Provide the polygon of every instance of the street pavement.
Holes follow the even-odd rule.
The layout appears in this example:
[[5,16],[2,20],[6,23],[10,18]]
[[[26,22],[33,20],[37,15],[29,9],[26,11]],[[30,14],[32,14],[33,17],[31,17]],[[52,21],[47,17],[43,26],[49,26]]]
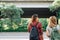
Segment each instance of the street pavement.
[[[29,40],[29,33],[27,32],[0,32],[0,40]],[[49,40],[48,36],[47,38],[45,31],[43,34],[44,34],[43,37],[44,35],[44,40]]]

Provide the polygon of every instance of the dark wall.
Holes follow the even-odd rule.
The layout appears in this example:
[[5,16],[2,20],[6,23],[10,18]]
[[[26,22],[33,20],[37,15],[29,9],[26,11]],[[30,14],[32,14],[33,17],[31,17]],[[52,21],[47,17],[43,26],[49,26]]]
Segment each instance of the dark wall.
[[25,18],[29,18],[34,14],[39,14],[37,15],[41,18],[49,18],[51,16],[55,15],[56,17],[56,13],[54,12],[55,13],[49,12],[51,11],[47,8],[22,8],[24,12],[24,13],[21,17]]
[[[54,15],[55,17],[56,15],[56,13],[55,12],[51,13],[53,12],[49,12],[51,11],[47,8],[22,8],[24,12],[24,14],[20,17],[25,18],[29,18],[34,14],[38,14],[39,18],[49,18],[49,17]],[[1,16],[1,12],[0,10],[0,14]],[[0,19],[1,18],[4,16],[1,17],[0,15]]]

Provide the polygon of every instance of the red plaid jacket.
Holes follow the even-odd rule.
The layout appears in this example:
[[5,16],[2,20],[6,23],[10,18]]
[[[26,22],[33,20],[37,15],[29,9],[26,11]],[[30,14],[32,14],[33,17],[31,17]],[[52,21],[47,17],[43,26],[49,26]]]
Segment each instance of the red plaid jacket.
[[[42,24],[40,22],[37,24],[37,28],[39,33],[39,40],[41,40],[40,35],[44,34],[43,33],[42,28]],[[28,29],[29,33],[32,27],[31,24],[28,24]],[[36,22],[33,22],[32,25],[36,25]]]

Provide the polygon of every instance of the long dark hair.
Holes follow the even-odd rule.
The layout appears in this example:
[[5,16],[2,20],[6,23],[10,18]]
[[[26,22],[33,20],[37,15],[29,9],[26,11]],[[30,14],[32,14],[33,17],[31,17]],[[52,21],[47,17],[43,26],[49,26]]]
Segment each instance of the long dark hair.
[[37,17],[38,19],[38,14],[33,14],[32,17],[32,22],[36,21]]

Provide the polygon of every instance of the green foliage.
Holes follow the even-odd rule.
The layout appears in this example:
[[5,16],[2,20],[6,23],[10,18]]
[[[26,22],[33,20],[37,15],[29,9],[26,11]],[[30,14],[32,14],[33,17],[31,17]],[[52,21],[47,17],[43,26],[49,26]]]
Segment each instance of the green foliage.
[[[1,31],[8,32],[27,32],[28,28],[27,29],[28,21],[30,19],[26,18],[21,18],[21,22],[19,26],[17,26],[17,25],[13,23],[13,26],[11,28],[11,20],[8,18],[4,18],[6,19],[1,19],[0,23],[1,21],[2,23],[2,28],[3,30]],[[45,31],[48,23],[47,24],[47,19],[45,18],[41,18],[38,20],[42,23],[43,31]]]
[[43,30],[44,31],[46,31],[46,26],[47,28],[48,23],[46,18],[43,18],[39,19],[42,24]]
[[51,11],[53,11],[59,8],[60,6],[60,0],[56,0],[52,3],[53,4],[49,6],[51,7],[49,7]]
[[7,30],[11,27],[11,23],[10,19],[7,18],[3,19],[2,17],[1,21],[2,27],[3,30]]
[[0,6],[1,15],[0,16],[2,16],[3,17],[0,22],[1,22],[2,26],[1,24],[3,30],[15,30],[20,26],[21,20],[21,15],[23,14],[23,10],[21,8],[17,7],[14,5],[6,5],[4,4]]
[[50,5],[49,9],[50,7],[50,11],[54,12],[54,10],[57,14],[57,18],[60,18],[60,0],[56,0],[51,4],[53,5]]
[[2,28],[1,21],[0,19],[0,21],[0,33]]
[[56,11],[57,15],[57,18],[60,19],[60,8]]
[[1,17],[2,15],[4,19],[6,17],[10,18],[11,21],[17,24],[19,24],[21,19],[21,14],[23,14],[23,13],[22,9],[17,7],[14,5],[9,6],[3,5],[3,7],[1,9]]
[[24,31],[25,31],[29,30],[27,28],[28,22],[28,18],[22,18],[21,20],[21,24],[20,29]]

